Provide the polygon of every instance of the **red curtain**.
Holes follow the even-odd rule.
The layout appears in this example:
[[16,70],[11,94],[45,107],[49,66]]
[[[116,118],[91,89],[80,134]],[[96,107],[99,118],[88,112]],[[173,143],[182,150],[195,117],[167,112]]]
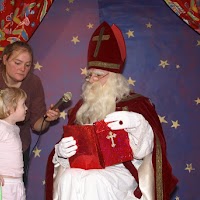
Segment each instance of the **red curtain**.
[[171,9],[181,18],[192,28],[197,32],[200,33],[200,0],[164,0]]
[[0,0],[0,54],[1,54],[5,46],[8,44],[18,40],[24,41],[28,41],[41,22],[44,17],[48,11],[54,0]]

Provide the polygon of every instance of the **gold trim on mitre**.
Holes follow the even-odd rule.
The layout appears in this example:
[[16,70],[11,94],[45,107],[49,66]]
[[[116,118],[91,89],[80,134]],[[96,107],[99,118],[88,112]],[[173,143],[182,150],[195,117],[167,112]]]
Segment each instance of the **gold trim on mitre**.
[[120,65],[119,64],[111,63],[104,62],[98,61],[92,61],[88,62],[88,64],[89,67],[95,66],[93,67],[98,67],[105,68],[105,70],[108,69],[120,69]]
[[162,151],[160,142],[158,137],[156,134],[156,192],[157,200],[163,200],[163,185],[162,170]]

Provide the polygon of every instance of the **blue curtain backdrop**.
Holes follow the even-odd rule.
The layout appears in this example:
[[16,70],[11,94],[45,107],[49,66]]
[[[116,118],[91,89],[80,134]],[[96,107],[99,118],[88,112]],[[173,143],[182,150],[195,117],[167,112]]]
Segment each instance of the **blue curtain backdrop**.
[[[177,189],[170,199],[177,200],[199,200],[200,196],[198,182],[200,178],[200,166],[199,157],[200,137],[199,135],[200,125],[199,121],[200,117],[200,81],[199,77],[200,71],[200,35],[183,22],[163,1],[151,0],[146,1],[142,0],[71,0],[66,1],[62,0],[55,0],[44,20],[32,37],[29,42],[33,47],[35,55],[35,72],[42,80],[44,86],[47,106],[58,101],[61,96],[66,92],[71,91],[73,96],[71,104],[62,112],[59,122],[52,125],[50,129],[43,135],[42,135],[36,148],[31,155],[31,163],[29,173],[28,200],[44,200],[45,174],[46,163],[49,154],[55,144],[60,138],[63,132],[62,126],[67,123],[67,119],[66,114],[68,109],[74,105],[80,97],[81,90],[81,86],[84,80],[84,74],[87,63],[87,53],[88,43],[93,32],[101,22],[107,21],[110,25],[114,23],[120,27],[123,33],[127,47],[127,59],[124,74],[135,91],[151,98],[152,102],[156,105],[156,109],[163,127],[167,143],[167,147],[168,157],[173,168],[174,174],[178,177],[179,181]],[[32,148],[38,139],[38,135],[33,134]]]

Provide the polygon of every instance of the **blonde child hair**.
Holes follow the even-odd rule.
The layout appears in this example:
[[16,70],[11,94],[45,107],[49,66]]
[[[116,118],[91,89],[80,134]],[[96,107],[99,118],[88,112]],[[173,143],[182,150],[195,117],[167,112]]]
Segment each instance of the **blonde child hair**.
[[10,87],[2,90],[0,90],[0,119],[4,119],[8,117],[10,114],[10,110],[11,108],[15,110],[14,111],[16,110],[18,102],[21,99],[26,99],[27,97],[27,95],[24,90],[20,89],[21,88]]

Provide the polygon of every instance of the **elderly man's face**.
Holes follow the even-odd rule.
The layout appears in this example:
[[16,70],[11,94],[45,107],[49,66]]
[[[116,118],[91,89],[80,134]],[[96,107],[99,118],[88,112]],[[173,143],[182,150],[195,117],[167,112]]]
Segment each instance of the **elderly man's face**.
[[96,69],[92,69],[88,70],[88,73],[86,77],[86,81],[90,82],[91,83],[97,82],[98,81],[103,85],[105,84],[108,78],[109,74],[109,72],[104,70]]

